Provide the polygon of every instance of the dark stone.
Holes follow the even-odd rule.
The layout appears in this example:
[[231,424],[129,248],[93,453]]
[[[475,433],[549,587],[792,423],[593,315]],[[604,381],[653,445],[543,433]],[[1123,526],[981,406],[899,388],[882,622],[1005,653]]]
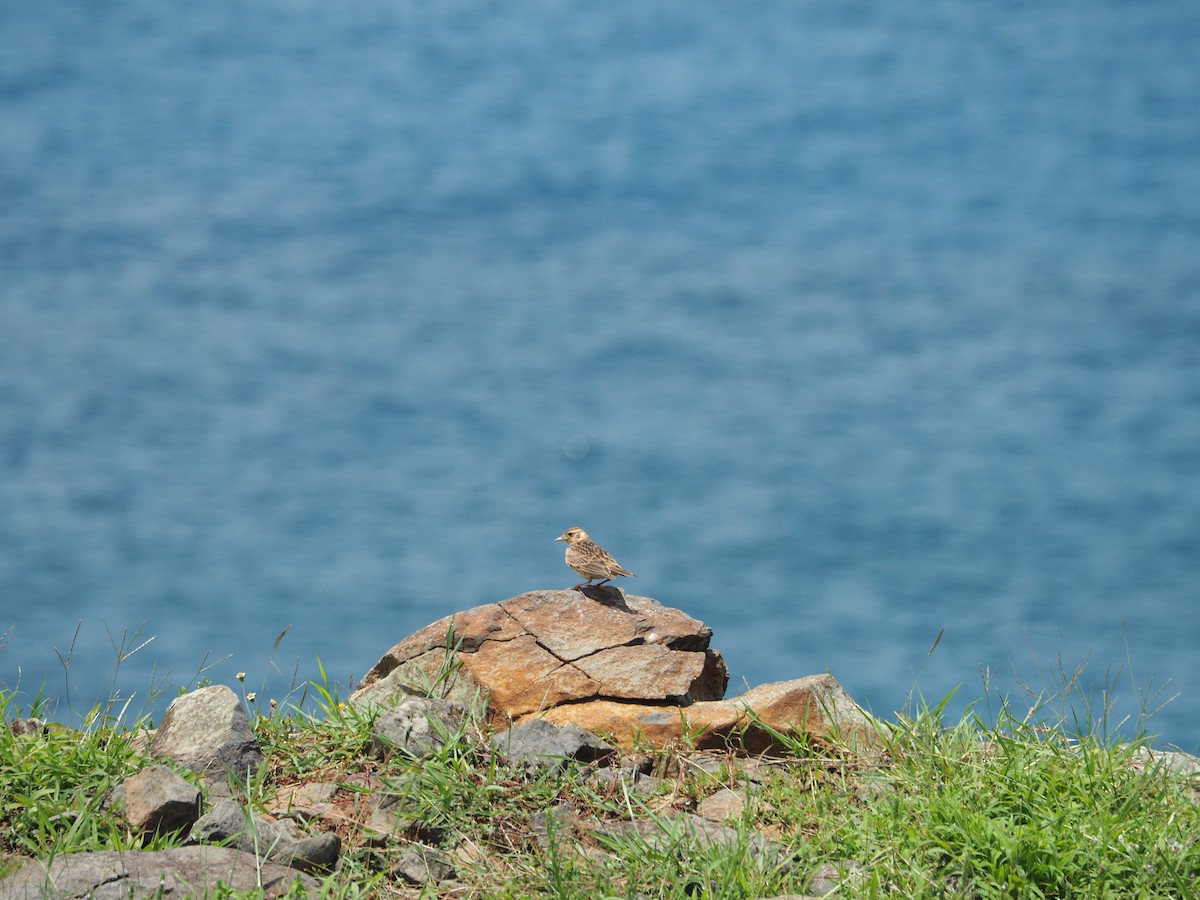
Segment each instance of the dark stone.
[[535,768],[549,769],[562,768],[569,759],[589,763],[611,757],[616,749],[595,735],[573,725],[557,726],[540,719],[533,719],[516,725],[492,737],[490,744],[508,762]]
[[[248,828],[247,816],[239,802],[227,797],[215,803],[212,808],[195,823],[188,837],[189,843],[215,844],[237,839],[239,843],[231,844],[246,849],[242,844],[241,839]],[[253,848],[254,844],[251,836],[248,847]]]

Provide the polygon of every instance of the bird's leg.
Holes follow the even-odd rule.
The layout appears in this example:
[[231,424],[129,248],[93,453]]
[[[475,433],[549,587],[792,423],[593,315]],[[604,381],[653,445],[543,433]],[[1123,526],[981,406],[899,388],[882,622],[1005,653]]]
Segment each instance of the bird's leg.
[[607,578],[599,582],[597,582],[595,586],[599,587],[607,583],[611,580],[611,578]]

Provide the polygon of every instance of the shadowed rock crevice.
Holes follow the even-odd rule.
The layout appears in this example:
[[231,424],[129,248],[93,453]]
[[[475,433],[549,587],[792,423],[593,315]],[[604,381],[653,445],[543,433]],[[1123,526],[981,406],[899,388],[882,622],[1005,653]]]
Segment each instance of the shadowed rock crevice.
[[659,700],[632,701],[618,697],[602,695],[575,698],[564,701],[554,709],[560,709],[600,702],[618,705],[624,705],[631,709],[640,709],[658,707],[665,709],[680,709],[690,705],[690,701],[681,703],[677,698],[666,698]]
[[711,629],[702,638],[690,635],[681,635],[664,641],[665,646],[672,650],[687,652],[701,652],[707,650],[712,636]]
[[[563,665],[572,665],[576,660],[562,657],[555,653],[553,649],[540,641],[540,640],[535,639],[535,643],[548,654],[554,658],[559,660]],[[586,654],[585,657],[579,657],[582,658],[586,658]]]

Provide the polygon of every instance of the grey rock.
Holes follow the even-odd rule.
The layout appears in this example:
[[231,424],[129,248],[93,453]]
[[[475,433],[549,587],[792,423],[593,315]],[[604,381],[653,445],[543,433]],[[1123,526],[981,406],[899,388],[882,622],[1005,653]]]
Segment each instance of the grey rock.
[[840,890],[843,884],[850,884],[865,879],[866,871],[858,863],[851,861],[846,861],[838,864],[825,863],[818,866],[811,877],[807,888],[809,893],[824,897],[834,894]]
[[702,772],[712,775],[717,775],[723,778],[727,777],[729,772],[729,760],[727,756],[720,756],[700,754],[681,760],[681,764],[685,762],[688,769]]
[[511,763],[539,769],[560,769],[570,760],[591,763],[612,756],[616,749],[595,735],[573,725],[558,726],[540,719],[533,719],[516,725],[492,737],[490,743],[503,759]]
[[222,799],[194,825],[188,841],[195,843],[222,843],[247,853],[309,872],[331,869],[336,862],[340,851],[340,839],[334,834],[307,835],[288,819],[274,822],[264,818],[248,815],[245,809],[234,799]]
[[221,684],[197,690],[179,697],[170,704],[148,750],[152,756],[167,759],[212,779],[221,780],[230,772],[239,782],[254,775],[265,760],[242,705],[232,690]]
[[1200,802],[1200,758],[1180,751],[1160,751],[1142,747],[1134,752],[1130,764],[1135,770],[1142,771],[1149,769],[1161,768],[1171,775],[1181,778],[1184,783],[1187,794],[1193,802]]
[[656,771],[662,768],[663,757],[646,753],[622,753],[620,767],[645,775],[663,775],[663,771]]
[[744,792],[723,788],[703,799],[698,805],[698,813],[704,818],[717,821],[723,821],[740,818],[745,808],[746,797]]
[[91,900],[127,900],[146,897],[204,897],[213,894],[218,885],[242,891],[262,890],[265,898],[283,897],[298,878],[306,891],[315,892],[320,888],[318,881],[291,868],[270,862],[259,862],[253,855],[231,848],[201,846],[155,851],[110,851],[58,855],[48,864],[36,860],[0,882],[0,900],[64,900],[87,897]]
[[447,881],[455,877],[455,872],[443,854],[433,849],[414,843],[401,851],[391,868],[392,873],[412,884],[438,883]]
[[253,828],[253,822],[249,820],[245,811],[239,802],[230,798],[218,800],[194,825],[188,837],[189,843],[220,843],[236,838],[241,849],[254,849],[253,835],[251,833],[248,844],[240,839]]
[[374,846],[384,846],[391,836],[408,833],[417,824],[415,819],[405,817],[402,813],[392,807],[381,805],[372,809],[370,816],[364,825],[367,839]]
[[530,830],[542,851],[548,851],[552,845],[575,840],[579,837],[579,818],[578,811],[574,804],[565,801],[557,804],[548,811],[540,811],[531,817]]
[[589,780],[592,787],[598,791],[618,793],[625,790],[635,793],[646,794],[654,792],[667,782],[663,779],[644,774],[634,769],[623,766],[619,768],[601,768],[592,773]]
[[768,759],[760,757],[745,758],[735,757],[730,760],[730,767],[734,775],[749,789],[755,789],[765,783],[773,771],[778,771],[781,766],[781,761]]
[[679,845],[696,845],[714,847],[733,847],[744,841],[752,857],[761,857],[775,865],[785,869],[791,867],[791,857],[785,845],[754,832],[743,835],[735,828],[687,812],[655,819],[637,819],[630,821],[600,822],[592,829],[603,835],[638,834],[647,845],[657,851],[666,852]]
[[429,758],[462,735],[468,719],[468,708],[454,701],[417,697],[411,697],[401,702],[378,717],[373,728],[372,753],[381,759],[396,748],[415,758]]
[[1172,773],[1190,778],[1200,776],[1200,758],[1180,751],[1161,751],[1143,747],[1135,751],[1133,759],[1143,768],[1148,767],[1161,766]]
[[122,792],[125,818],[135,831],[145,836],[168,833],[191,828],[200,816],[201,792],[166,765],[152,765],[125,780],[122,785]]
[[268,855],[268,859],[314,874],[331,871],[338,861],[341,847],[340,837],[333,833],[325,832],[309,835],[300,830],[293,822],[285,820],[275,824],[279,829],[280,839]]
[[[682,835],[695,840],[699,844],[715,846],[729,846],[736,845],[740,839],[739,832],[735,828],[709,820],[693,814],[682,814],[667,819],[667,832],[659,832],[669,838]],[[751,835],[751,843],[759,849],[768,843],[757,835]],[[655,834],[655,842],[662,844],[659,836]]]
[[388,789],[376,791],[371,798],[371,811],[366,827],[376,835],[376,844],[386,844],[388,839],[400,835],[412,833],[420,829],[421,817],[420,807],[405,793],[403,783],[392,779]]

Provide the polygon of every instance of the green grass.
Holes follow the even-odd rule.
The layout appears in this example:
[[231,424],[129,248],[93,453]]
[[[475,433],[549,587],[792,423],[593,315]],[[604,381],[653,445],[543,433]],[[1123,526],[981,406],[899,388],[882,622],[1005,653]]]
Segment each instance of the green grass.
[[[338,832],[344,841],[341,867],[324,881],[322,897],[422,896],[422,889],[404,884],[393,868],[413,841],[444,855],[459,874],[450,896],[518,898],[754,898],[809,891],[811,876],[823,866],[854,873],[840,886],[841,897],[1196,897],[1200,877],[1198,782],[1134,759],[1145,737],[1126,744],[1110,737],[1102,715],[1072,706],[1073,676],[1050,698],[1035,696],[1019,716],[1004,699],[985,718],[969,710],[958,722],[942,722],[946,704],[921,704],[878,727],[882,752],[869,758],[780,738],[788,751],[753,778],[735,754],[694,754],[684,748],[654,751],[642,764],[663,779],[649,795],[594,783],[580,765],[534,775],[506,767],[488,748],[477,717],[431,759],[413,760],[398,752],[381,760],[370,755],[372,718],[345,705],[323,676],[264,713],[257,692],[242,692],[268,761],[261,779],[233,787],[252,809],[265,809],[281,789],[315,780],[337,784]],[[111,788],[150,762],[142,754],[147,719],[129,717],[127,702],[90,706],[77,729],[58,725],[24,736],[0,728],[0,877],[30,860],[74,851],[142,847],[104,802]],[[745,790],[746,807],[716,841],[697,832],[685,817],[699,801],[725,786]],[[377,790],[393,794],[405,824],[397,834],[382,837],[364,828],[361,810]],[[23,711],[14,693],[0,690],[0,715],[6,722],[46,708],[40,694]],[[573,810],[576,818],[535,829],[534,818],[556,807]],[[179,837],[156,838],[151,848],[177,845]]]
[[1105,745],[1094,739],[1070,740],[1061,734],[1010,720],[988,730],[969,718],[947,729],[924,716],[889,726],[890,764],[876,772],[887,779],[862,796],[862,779],[852,778],[840,790],[808,793],[777,784],[777,812],[783,822],[806,830],[828,859],[856,860],[872,876],[849,896],[874,896],[891,892],[902,896],[1029,897],[1193,897],[1200,882],[1200,815],[1184,781],[1159,769],[1144,770],[1132,764],[1136,745]]

